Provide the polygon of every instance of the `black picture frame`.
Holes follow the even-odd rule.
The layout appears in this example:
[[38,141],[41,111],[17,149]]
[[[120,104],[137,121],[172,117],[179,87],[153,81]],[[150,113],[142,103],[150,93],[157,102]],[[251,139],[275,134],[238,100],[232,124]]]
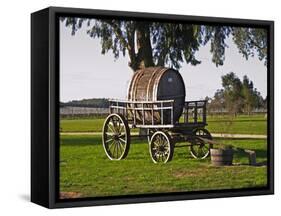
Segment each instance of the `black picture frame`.
[[[116,204],[150,202],[199,199],[242,196],[261,195],[274,194],[274,21],[237,19],[209,17],[178,15],[131,12],[102,10],[85,9],[50,7],[31,14],[31,201],[48,208],[54,208],[88,206]],[[268,183],[266,187],[249,189],[231,189],[215,191],[182,192],[176,193],[141,195],[136,195],[112,197],[92,198],[79,198],[62,200],[58,199],[59,187],[59,141],[59,54],[58,37],[59,32],[58,19],[61,15],[84,17],[100,17],[129,19],[154,20],[165,20],[171,22],[181,21],[186,22],[222,25],[263,27],[268,29],[268,78],[267,82],[268,100],[268,132],[267,136],[268,146]]]

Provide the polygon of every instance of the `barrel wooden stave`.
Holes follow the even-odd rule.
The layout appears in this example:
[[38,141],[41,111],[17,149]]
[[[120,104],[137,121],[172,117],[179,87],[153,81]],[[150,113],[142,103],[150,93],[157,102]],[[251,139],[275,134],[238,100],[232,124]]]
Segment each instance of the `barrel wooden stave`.
[[232,165],[233,157],[233,149],[211,149],[210,151],[211,157],[211,161],[212,165],[217,166],[219,166]]
[[[167,110],[163,111],[163,123],[166,124],[176,122],[180,117],[182,113],[185,99],[185,87],[184,82],[179,72],[175,70],[169,68],[159,67],[151,67],[142,69],[135,72],[131,80],[128,91],[128,101],[149,101],[170,100],[174,100],[173,118],[174,122],[171,122],[171,111]],[[161,122],[161,118],[160,111],[154,111],[153,116],[153,121],[156,125]],[[152,124],[152,113],[149,111],[145,111],[144,119],[146,124]],[[142,111],[138,111],[136,115],[137,117],[137,121],[142,123],[143,115]],[[159,107],[159,106],[154,105],[154,108]],[[150,104],[145,106],[151,106]]]

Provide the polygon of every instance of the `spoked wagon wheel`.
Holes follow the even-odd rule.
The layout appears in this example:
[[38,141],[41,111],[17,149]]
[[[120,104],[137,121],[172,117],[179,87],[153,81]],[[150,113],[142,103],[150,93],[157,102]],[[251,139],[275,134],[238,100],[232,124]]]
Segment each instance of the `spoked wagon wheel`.
[[196,128],[192,133],[194,137],[193,138],[191,142],[191,146],[190,149],[191,154],[194,158],[203,159],[209,156],[210,152],[210,148],[212,148],[212,144],[205,143],[204,141],[198,138],[199,137],[210,140],[212,140],[212,137],[208,130],[203,128]]
[[156,163],[165,163],[171,160],[173,156],[174,148],[170,135],[168,133],[161,131],[156,131],[152,136],[149,145],[150,154],[153,162]]
[[106,119],[104,123],[103,130],[103,138],[102,136],[103,145],[105,152],[109,159],[114,160],[119,160],[124,159],[127,155],[129,150],[130,144],[130,133],[127,121],[124,117],[118,114],[110,114]]

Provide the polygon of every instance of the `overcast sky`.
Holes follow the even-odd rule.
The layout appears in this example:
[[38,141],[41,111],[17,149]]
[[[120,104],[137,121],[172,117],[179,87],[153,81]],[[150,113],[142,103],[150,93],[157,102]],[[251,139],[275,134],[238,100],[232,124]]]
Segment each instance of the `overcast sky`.
[[[129,56],[124,57],[120,56],[115,62],[113,56],[110,52],[102,56],[101,51],[100,40],[91,38],[86,33],[86,29],[85,24],[82,29],[76,32],[75,36],[71,36],[71,29],[64,26],[64,23],[60,23],[60,101],[65,102],[73,100],[92,98],[105,98],[126,99],[127,90],[129,82],[133,74],[132,70],[128,67]],[[186,89],[186,100],[195,100],[204,99],[206,96],[213,97],[216,90],[222,88],[221,83],[221,76],[234,71],[241,80],[245,74],[253,81],[254,85],[261,93],[264,98],[267,94],[267,69],[264,65],[257,57],[251,58],[247,61],[242,56],[230,38],[226,40],[229,47],[226,49],[224,65],[217,68],[211,61],[210,44],[200,48],[196,55],[197,59],[202,61],[200,65],[194,66],[183,64],[183,66],[179,71],[183,77]]]

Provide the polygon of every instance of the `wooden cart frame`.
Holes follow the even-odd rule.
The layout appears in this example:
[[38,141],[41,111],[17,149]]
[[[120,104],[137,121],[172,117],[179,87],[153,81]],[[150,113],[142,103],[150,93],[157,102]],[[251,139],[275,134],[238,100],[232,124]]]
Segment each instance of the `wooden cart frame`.
[[[147,137],[149,146],[150,155],[154,163],[165,163],[171,160],[173,156],[174,148],[178,142],[186,142],[186,145],[177,145],[177,147],[181,147],[186,146],[190,147],[191,154],[194,158],[205,159],[209,154],[210,144],[204,143],[201,138],[212,140],[212,136],[205,127],[207,125],[206,120],[206,107],[207,101],[203,100],[195,101],[187,101],[184,103],[182,115],[178,121],[175,121],[174,116],[174,100],[146,101],[133,101],[111,100],[109,102],[109,114],[104,123],[103,130],[103,147],[109,159],[114,160],[120,160],[125,158],[129,151],[131,141],[131,137]],[[131,128],[139,128],[142,133],[135,135],[131,135]]]

